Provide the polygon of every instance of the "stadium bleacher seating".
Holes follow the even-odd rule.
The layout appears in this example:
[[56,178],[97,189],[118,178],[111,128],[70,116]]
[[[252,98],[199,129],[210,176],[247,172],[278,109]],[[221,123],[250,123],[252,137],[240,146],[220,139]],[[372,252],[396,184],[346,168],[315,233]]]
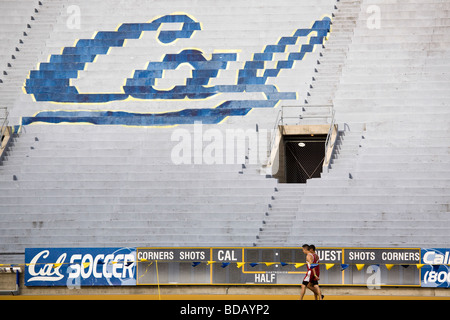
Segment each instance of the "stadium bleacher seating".
[[[279,202],[273,205],[273,213],[266,226],[287,219],[282,229],[268,228],[260,236],[261,244],[274,243],[282,230],[285,236],[279,243],[296,245],[301,238],[321,245],[435,247],[443,246],[448,243],[449,217],[449,125],[448,108],[450,69],[448,62],[450,44],[446,32],[450,22],[448,14],[449,4],[444,1],[372,1],[366,0],[354,10],[355,1],[340,1],[340,10],[333,21],[333,30],[353,30],[351,38],[341,38],[337,32],[332,32],[319,67],[315,87],[322,88],[333,82],[335,90],[330,93],[338,122],[345,131],[341,134],[330,171],[323,173],[321,179],[310,179],[306,186],[284,186],[279,188]],[[373,12],[373,5],[377,6],[381,15],[379,28],[369,28],[367,20]],[[311,102],[320,102],[324,91],[311,89]],[[285,200],[294,199],[296,194],[302,195],[286,209]]]
[[[23,252],[26,247],[171,246],[296,246],[303,243],[314,243],[318,246],[340,246],[439,247],[449,243],[450,132],[448,104],[450,75],[448,29],[450,4],[443,0],[362,0],[272,1],[195,1],[147,2],[110,0],[106,2],[25,0],[0,2],[2,27],[6,39],[1,48],[0,105],[9,107],[9,122],[16,131],[0,169],[0,263],[23,262]],[[209,140],[193,146],[193,164],[173,164],[173,132],[179,129],[195,137],[194,121],[203,121],[203,131],[216,130],[225,136],[226,130],[272,130],[280,107],[302,105],[304,111],[316,114],[315,105],[333,105],[339,133],[330,169],[305,184],[281,184],[261,168],[268,162],[263,156],[256,164],[246,159],[227,164],[195,163],[196,150],[207,147]],[[380,28],[367,25],[374,4],[380,11]],[[305,118],[302,124],[329,123],[321,118]]]

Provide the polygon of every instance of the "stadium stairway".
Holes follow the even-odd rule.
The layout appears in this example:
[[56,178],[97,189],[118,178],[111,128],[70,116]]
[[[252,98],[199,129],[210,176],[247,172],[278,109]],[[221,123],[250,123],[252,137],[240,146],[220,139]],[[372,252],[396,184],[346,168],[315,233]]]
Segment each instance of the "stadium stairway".
[[[121,111],[160,114],[169,110],[181,110],[180,99],[187,98],[196,99],[195,109],[219,108],[224,109],[232,115],[246,114],[245,119],[253,125],[262,121],[273,125],[277,104],[297,104],[304,101],[312,76],[310,70],[320,53],[320,43],[324,41],[328,31],[325,25],[333,10],[334,0],[322,0],[312,5],[305,0],[297,3],[290,1],[273,6],[269,1],[257,8],[254,4],[210,4],[201,2],[193,6],[181,0],[169,4],[153,5],[119,2],[92,5],[89,1],[63,1],[55,8],[42,9],[39,14],[43,21],[35,20],[36,29],[50,26],[50,32],[29,36],[35,46],[26,46],[22,49],[35,59],[32,64],[23,68],[27,71],[9,78],[24,85],[21,89],[29,94],[14,94],[14,105],[10,114],[12,121],[20,122],[23,117],[30,117],[42,111],[62,111],[80,111],[79,102],[87,103],[88,109],[94,111]],[[79,25],[73,25],[72,6],[79,11]],[[122,13],[110,14],[112,7],[119,8],[124,7]],[[98,20],[98,12],[108,13],[104,19]],[[170,121],[161,120],[163,125],[173,125]],[[234,110],[241,105],[246,106],[244,110]],[[142,103],[148,99],[155,100],[150,104]],[[226,121],[231,124],[235,119],[231,117]],[[254,108],[250,114],[246,113],[249,107]],[[134,30],[149,29],[148,33]],[[172,42],[171,36],[181,37]],[[61,103],[60,108],[55,108],[55,103]],[[55,23],[46,23],[53,17]],[[248,106],[247,100],[256,101]],[[311,27],[313,32],[304,32]],[[223,117],[211,121],[219,122]],[[14,82],[13,89],[19,87]]]
[[37,1],[31,0],[24,0],[20,1],[2,1],[0,4],[0,9],[7,14],[2,16],[1,27],[2,45],[0,53],[0,63],[2,70],[1,69],[3,76],[7,69],[12,67],[8,67],[8,63],[12,63],[12,55],[16,56],[20,49],[20,44],[22,44],[24,36],[24,32],[26,33],[31,30],[31,17],[35,14],[35,10],[37,10],[38,5]]
[[2,44],[0,58],[1,71],[0,80],[0,104],[11,111],[14,104],[23,93],[23,86],[24,80],[31,69],[32,69],[41,61],[45,43],[49,36],[51,29],[62,6],[62,2],[58,1],[45,1],[45,2],[34,0],[19,0],[17,1],[2,1],[0,4],[2,14],[1,19]]
[[[279,104],[303,104],[314,73],[314,67],[327,37],[335,0],[320,0],[311,5],[310,1],[254,2],[192,3],[184,0],[156,3],[114,0],[106,2],[76,1],[41,1],[22,5],[31,11],[36,7],[27,32],[19,46],[13,63],[0,84],[0,103],[8,106],[11,124],[18,130],[0,168],[0,263],[21,263],[26,247],[182,246],[255,246],[260,228],[276,190],[277,181],[260,170],[265,158],[256,163],[252,161],[248,144],[244,149],[244,156],[227,164],[207,164],[201,154],[211,142],[203,136],[200,145],[195,144],[196,127],[191,124],[193,117],[215,109],[223,102],[230,106],[231,113],[219,113],[220,118],[204,117],[203,133],[226,136],[227,130],[249,130],[265,136],[273,127]],[[192,138],[190,164],[174,164],[173,152],[178,142],[172,135],[178,131]],[[164,121],[158,126],[152,123],[113,122],[138,119],[142,113],[152,113]],[[30,18],[28,13],[18,13],[10,0],[10,6],[1,15],[16,15],[25,20]],[[187,115],[169,116],[166,111],[196,108]],[[134,96],[122,101],[124,90],[133,90]],[[225,145],[214,150],[228,156]],[[149,86],[158,96],[147,96]],[[169,88],[184,89],[183,96]],[[220,90],[208,98],[211,88]],[[262,147],[259,151],[266,157],[268,151]],[[99,118],[112,123],[95,123]],[[148,76],[141,80],[136,74]],[[137,35],[142,28],[148,31]],[[82,66],[83,70],[71,70]]]
[[[0,169],[0,263],[22,263],[25,247],[170,246],[294,246],[311,242],[318,246],[357,246],[446,247],[450,228],[448,191],[450,186],[448,92],[450,69],[448,44],[449,4],[442,0],[367,1],[363,0],[317,1],[312,6],[308,1],[264,2],[239,2],[210,6],[199,0],[195,6],[183,0],[146,5],[116,0],[97,4],[83,0],[22,4],[28,11],[15,14],[25,21],[36,6],[38,10],[11,66],[2,77],[0,103],[9,106],[12,125],[29,121],[15,137]],[[193,138],[196,130],[191,124],[170,123],[190,117],[172,117],[160,127],[92,123],[98,119],[114,120],[112,115],[138,117],[138,113],[162,114],[168,110],[195,108],[192,117],[226,102],[236,111],[244,100],[257,101],[248,113],[218,118],[203,126],[204,132],[225,134],[227,129],[249,129],[262,132],[273,128],[279,105],[333,105],[340,131],[330,169],[305,184],[281,184],[261,172],[265,159],[253,164],[248,157],[229,164],[206,164],[196,156],[211,140],[192,146],[193,164],[174,165],[172,135],[177,128]],[[52,60],[69,59],[64,52],[77,52],[70,59],[87,59],[87,51],[104,49],[105,39],[99,39],[101,48],[76,48],[94,39],[114,35],[126,23],[152,29],[159,19],[168,19],[155,36],[153,31],[127,38],[126,45],[108,48],[108,54],[100,53],[79,72],[58,75],[70,83],[60,87],[66,103],[62,103],[53,85],[61,83],[47,78],[46,68],[54,68]],[[173,95],[166,99],[118,99],[125,83],[147,81],[161,92],[173,86],[183,86],[191,75],[190,80],[236,91],[196,100]],[[136,74],[154,74],[147,69],[153,62],[189,56],[193,59],[229,59],[217,73],[206,72],[193,61],[162,72],[145,80],[135,78]],[[306,52],[293,52],[302,48],[281,45],[279,41],[292,41],[299,28],[307,29],[333,13],[333,22],[329,37],[305,37]],[[380,9],[380,28],[372,28],[373,12]],[[176,31],[171,27],[178,18],[190,25]],[[291,65],[285,58],[294,53],[293,59],[302,59]],[[317,34],[329,31],[319,22]],[[239,80],[250,86],[240,92]],[[264,85],[250,87],[265,76]],[[204,87],[188,94],[205,94]],[[72,95],[73,86],[85,95]],[[112,91],[120,94],[107,96],[98,93]],[[319,40],[313,48],[306,43]],[[181,38],[168,44],[174,35]],[[98,20],[99,11],[106,16]],[[76,12],[80,11],[78,27]]]
[[[450,147],[448,138],[450,131],[449,102],[450,66],[448,62],[450,45],[448,34],[450,24],[449,13],[450,5],[447,1],[431,0],[375,1],[363,0],[359,9],[353,34],[343,64],[337,64],[335,55],[326,48],[319,67],[330,66],[331,70],[342,68],[342,74],[329,77],[336,90],[331,96],[340,130],[339,144],[329,171],[323,171],[321,179],[311,179],[303,186],[276,186],[288,206],[275,201],[260,234],[258,245],[264,246],[276,243],[285,246],[313,243],[317,246],[331,246],[444,247],[449,243],[450,217],[450,165]],[[333,24],[333,29],[347,28],[352,18],[340,26],[339,16],[354,12],[345,10],[355,1],[342,1]],[[332,32],[328,43],[339,42],[340,33]],[[379,13],[379,29],[374,22],[374,11]],[[320,94],[311,92],[311,101]],[[317,84],[323,79],[318,71]]]
[[[81,134],[78,126],[54,126],[48,131],[48,126],[34,125],[26,128],[14,142],[13,151],[7,151],[6,160],[0,170],[1,204],[0,208],[1,252],[10,254],[2,257],[12,259],[13,253],[21,251],[25,247],[77,246],[224,246],[252,246],[277,181],[256,173],[256,167],[240,164],[173,164],[171,154],[175,142],[171,142],[171,132],[148,128],[105,127],[87,126]],[[193,162],[198,159],[195,155],[197,148],[193,147]]]

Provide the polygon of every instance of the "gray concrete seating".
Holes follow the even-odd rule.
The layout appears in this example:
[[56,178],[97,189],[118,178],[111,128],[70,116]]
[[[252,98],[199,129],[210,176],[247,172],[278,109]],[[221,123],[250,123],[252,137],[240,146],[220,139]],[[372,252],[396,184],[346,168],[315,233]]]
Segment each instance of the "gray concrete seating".
[[[192,164],[176,165],[170,155],[177,143],[170,138],[176,129],[185,129],[191,138],[196,134],[192,125],[159,127],[110,125],[34,123],[23,127],[12,143],[0,168],[0,263],[22,263],[24,249],[28,247],[175,246],[295,246],[301,243],[313,243],[317,246],[418,247],[446,247],[450,239],[450,168],[449,121],[450,44],[447,30],[450,25],[449,4],[443,0],[320,0],[311,5],[310,1],[250,2],[235,1],[214,3],[199,1],[194,5],[185,0],[150,3],[135,7],[129,2],[115,0],[94,3],[82,0],[70,2],[43,1],[5,74],[0,77],[0,104],[9,106],[11,124],[19,125],[22,117],[30,117],[42,111],[118,111],[140,113],[159,113],[186,108],[209,109],[229,100],[261,100],[261,92],[227,93],[205,99],[162,99],[157,101],[133,99],[103,103],[57,103],[50,101],[34,101],[32,95],[24,93],[24,84],[30,73],[66,47],[73,47],[78,39],[92,39],[98,31],[115,30],[122,22],[144,23],[155,17],[184,11],[202,23],[202,30],[189,39],[181,39],[169,45],[156,42],[155,32],[147,32],[139,39],[129,39],[123,48],[111,48],[108,55],[100,55],[71,81],[83,93],[119,91],[125,79],[133,77],[133,70],[145,69],[149,61],[160,61],[166,53],[176,54],[187,48],[196,48],[208,55],[219,52],[237,52],[237,59],[210,82],[216,84],[236,84],[238,71],[266,46],[319,19],[324,13],[333,14],[331,33],[326,41],[299,63],[267,81],[282,91],[296,91],[296,99],[281,99],[275,108],[255,108],[245,116],[230,116],[218,124],[204,125],[203,130],[225,135],[226,130],[258,130],[265,140],[273,127],[281,105],[303,105],[306,114],[319,114],[324,111],[310,106],[332,104],[340,131],[330,168],[305,184],[283,184],[267,175],[262,167],[266,162],[267,150],[259,150],[261,156],[255,164],[249,157],[253,149],[246,146],[244,157],[229,164],[205,164],[196,152],[203,151],[210,141],[192,147]],[[2,1],[3,26],[10,36],[1,48],[0,57],[10,58],[16,36],[33,10],[32,1]],[[191,70],[181,67],[173,73],[166,70],[161,87],[182,83]],[[79,29],[68,27],[68,5],[76,5],[81,12]],[[379,7],[381,20],[379,29],[368,28],[371,4]],[[316,124],[324,120],[306,119],[300,124]],[[263,63],[266,69],[273,68],[274,60]],[[280,61],[286,52],[274,55]],[[218,151],[229,152],[224,145]]]
[[[449,47],[447,31],[449,25],[448,14],[449,4],[444,1],[360,1],[340,1],[333,26],[334,30],[324,51],[310,96],[312,102],[332,101],[341,133],[329,172],[323,172],[321,179],[310,179],[305,186],[278,187],[280,200],[273,204],[257,245],[294,245],[308,242],[325,246],[367,246],[432,247],[447,246],[450,226],[449,188],[450,184],[450,149],[448,136],[450,132],[448,101],[449,97],[450,66],[448,62]],[[379,7],[381,14],[380,29],[367,28],[368,8],[371,4]],[[357,4],[361,7],[356,11],[346,9]],[[291,200],[291,209],[284,204],[284,199]],[[344,36],[346,32],[351,34],[349,38]],[[333,46],[338,42],[340,50]],[[326,90],[331,85],[332,93]]]

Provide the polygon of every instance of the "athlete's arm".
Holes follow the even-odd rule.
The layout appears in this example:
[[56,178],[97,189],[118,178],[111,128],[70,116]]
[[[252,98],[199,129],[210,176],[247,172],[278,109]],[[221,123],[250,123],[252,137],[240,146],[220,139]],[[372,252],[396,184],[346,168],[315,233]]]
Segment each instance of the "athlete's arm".
[[315,279],[319,280],[319,277],[316,275],[315,268],[312,269],[313,273]]
[[[316,274],[315,268],[312,268],[312,272],[314,276],[315,279],[319,280],[319,279]],[[310,255],[307,256],[307,261],[311,264],[312,261],[313,263],[312,259],[312,256]]]

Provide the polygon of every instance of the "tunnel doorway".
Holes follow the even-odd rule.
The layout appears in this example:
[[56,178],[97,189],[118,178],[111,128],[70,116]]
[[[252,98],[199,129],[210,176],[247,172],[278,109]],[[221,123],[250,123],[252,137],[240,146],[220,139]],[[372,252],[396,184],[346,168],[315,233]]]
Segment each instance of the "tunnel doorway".
[[307,135],[287,135],[283,136],[284,150],[284,183],[306,183],[307,180],[313,178],[320,178],[325,155],[325,144],[327,135],[319,134],[311,134]]

